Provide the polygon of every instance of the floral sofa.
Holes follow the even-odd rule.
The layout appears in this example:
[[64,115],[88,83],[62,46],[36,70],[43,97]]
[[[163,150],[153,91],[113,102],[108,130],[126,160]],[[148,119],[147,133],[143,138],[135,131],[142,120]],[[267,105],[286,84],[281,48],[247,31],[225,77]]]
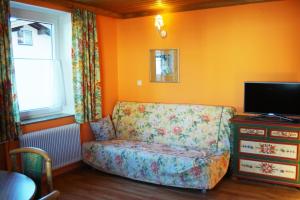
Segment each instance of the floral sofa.
[[83,144],[83,161],[95,168],[105,172],[126,177],[133,179],[152,183],[178,187],[200,189],[202,190],[211,189],[220,181],[225,174],[228,168],[230,157],[230,140],[231,136],[229,119],[234,115],[234,109],[230,107],[197,105],[173,104],[120,102],[115,105],[113,116],[113,122],[116,132],[116,139],[104,141],[96,141],[88,142]]

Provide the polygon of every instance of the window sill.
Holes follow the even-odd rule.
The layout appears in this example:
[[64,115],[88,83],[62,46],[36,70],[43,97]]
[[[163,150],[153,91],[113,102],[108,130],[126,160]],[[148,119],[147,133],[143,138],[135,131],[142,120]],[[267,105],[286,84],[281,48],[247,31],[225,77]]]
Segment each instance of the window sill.
[[21,125],[26,125],[40,122],[52,120],[62,118],[74,116],[73,114],[55,114],[57,115],[45,116],[47,117],[42,117],[31,119],[23,120],[21,121]]

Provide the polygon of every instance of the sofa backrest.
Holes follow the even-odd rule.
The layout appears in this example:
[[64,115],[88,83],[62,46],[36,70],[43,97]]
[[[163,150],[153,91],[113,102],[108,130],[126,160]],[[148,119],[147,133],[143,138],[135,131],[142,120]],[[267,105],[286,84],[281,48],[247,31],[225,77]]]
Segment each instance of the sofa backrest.
[[229,120],[234,114],[234,110],[232,107],[214,106],[198,105],[176,104],[148,103],[124,102],[118,102],[114,108],[113,117],[113,121],[116,131],[117,139],[136,140],[151,143],[159,143],[192,147],[194,148],[209,149],[214,151],[219,150],[230,150],[230,124]]

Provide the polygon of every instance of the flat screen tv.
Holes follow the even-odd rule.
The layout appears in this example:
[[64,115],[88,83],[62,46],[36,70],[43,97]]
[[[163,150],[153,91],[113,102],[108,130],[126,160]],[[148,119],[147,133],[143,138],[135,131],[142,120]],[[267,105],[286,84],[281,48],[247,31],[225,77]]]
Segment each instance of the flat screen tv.
[[271,116],[276,115],[285,115],[287,116],[300,115],[300,83],[280,82],[245,82],[244,89],[244,113],[251,113],[262,114]]

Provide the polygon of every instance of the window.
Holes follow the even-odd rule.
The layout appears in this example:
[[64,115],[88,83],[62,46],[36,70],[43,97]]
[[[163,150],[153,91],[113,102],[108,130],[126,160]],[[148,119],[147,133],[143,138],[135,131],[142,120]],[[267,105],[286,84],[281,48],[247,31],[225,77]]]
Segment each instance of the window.
[[11,5],[11,11],[12,15],[11,20],[12,45],[13,49],[13,57],[15,68],[16,82],[21,118],[23,120],[61,114],[74,114],[73,108],[74,106],[73,100],[71,56],[71,18],[70,14],[64,12],[13,2]]
[[21,45],[28,45],[32,46],[33,45],[32,42],[32,31],[28,30],[19,30],[18,33],[18,44]]

